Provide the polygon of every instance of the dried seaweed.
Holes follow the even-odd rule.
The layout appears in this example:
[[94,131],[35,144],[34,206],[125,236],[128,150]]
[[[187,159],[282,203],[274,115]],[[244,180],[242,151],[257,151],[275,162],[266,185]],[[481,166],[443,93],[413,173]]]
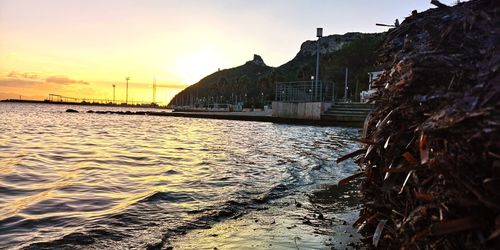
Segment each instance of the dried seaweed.
[[[368,124],[366,152],[359,161],[364,170],[363,195],[363,208],[356,224],[368,237],[373,238],[373,245],[386,249],[500,249],[500,72],[500,4],[493,0],[474,0],[451,7],[432,9],[422,13],[414,13],[398,27],[390,31],[380,52],[380,61],[385,67],[384,73],[374,84],[378,89],[378,94],[373,100],[375,107]],[[363,154],[361,149],[350,156]]]

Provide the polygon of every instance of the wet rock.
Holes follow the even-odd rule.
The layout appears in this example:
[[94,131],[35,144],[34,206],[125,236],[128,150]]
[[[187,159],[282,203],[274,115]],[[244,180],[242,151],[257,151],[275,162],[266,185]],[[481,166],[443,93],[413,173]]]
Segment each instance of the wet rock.
[[324,217],[322,213],[319,213],[317,218],[320,220],[324,220]]

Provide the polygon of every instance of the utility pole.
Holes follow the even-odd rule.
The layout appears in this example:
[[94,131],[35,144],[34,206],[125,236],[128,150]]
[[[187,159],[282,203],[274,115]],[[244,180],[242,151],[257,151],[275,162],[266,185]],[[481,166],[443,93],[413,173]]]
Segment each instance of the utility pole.
[[346,67],[345,76],[345,86],[344,97],[344,101],[347,102],[347,98],[348,86],[348,67]]
[[113,89],[113,105],[115,102],[115,89],[116,85],[114,84],[112,85]]
[[321,28],[317,28],[317,36],[318,38],[317,43],[316,62],[316,71],[315,78],[314,91],[313,89],[314,95],[314,99],[318,98],[317,97],[319,84],[319,76],[320,58],[320,38],[322,37],[323,29]]
[[130,77],[126,77],[126,102],[124,103],[128,104],[128,83],[130,79]]

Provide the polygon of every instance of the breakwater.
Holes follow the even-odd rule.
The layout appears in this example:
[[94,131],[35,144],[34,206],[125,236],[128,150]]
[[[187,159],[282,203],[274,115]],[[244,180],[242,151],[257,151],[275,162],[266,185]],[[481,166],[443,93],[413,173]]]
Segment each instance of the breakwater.
[[[162,112],[154,111],[112,111],[106,110],[96,111],[90,110],[86,113],[123,115],[156,116],[173,117],[196,118],[207,119],[230,120],[247,121],[268,122],[282,124],[308,125],[317,126],[337,126],[360,127],[363,125],[358,122],[340,122],[332,120],[319,120],[297,119],[278,117],[274,117],[269,114],[266,114],[262,112],[172,112],[160,111]],[[73,109],[65,111],[71,113],[78,113],[78,110]]]

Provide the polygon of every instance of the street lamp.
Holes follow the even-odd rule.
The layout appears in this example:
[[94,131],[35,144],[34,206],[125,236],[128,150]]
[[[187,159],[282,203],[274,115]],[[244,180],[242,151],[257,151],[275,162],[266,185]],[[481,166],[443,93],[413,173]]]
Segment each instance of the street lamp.
[[320,51],[320,38],[322,37],[323,33],[323,29],[321,28],[317,28],[317,39],[318,37],[317,44],[316,61],[316,65],[315,84],[315,98],[318,92],[317,89],[319,86],[319,77]]
[[115,89],[116,85],[114,84],[112,85],[113,89],[113,105],[115,102]]
[[311,88],[309,92],[309,97],[307,98],[310,98],[310,101],[314,101],[314,91],[312,91],[316,88],[314,88],[315,84],[315,76],[312,76],[310,77],[311,81]]
[[130,77],[126,77],[126,104],[128,104],[128,83],[130,79]]
[[344,102],[347,102],[348,85],[348,67],[346,67],[345,72],[345,79],[344,94]]

